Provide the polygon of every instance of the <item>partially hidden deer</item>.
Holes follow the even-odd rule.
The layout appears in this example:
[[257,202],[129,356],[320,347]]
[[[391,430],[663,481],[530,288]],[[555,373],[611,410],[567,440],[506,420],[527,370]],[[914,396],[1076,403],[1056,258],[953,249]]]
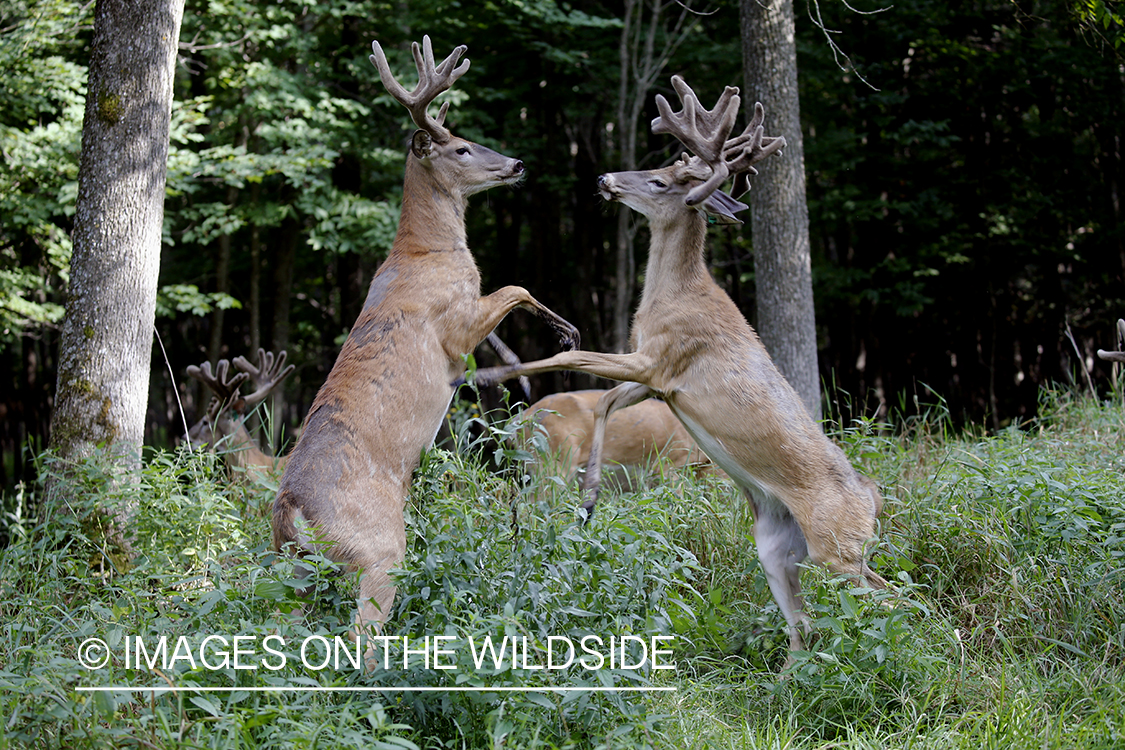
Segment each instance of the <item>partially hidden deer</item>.
[[731,299],[713,280],[703,256],[707,222],[739,223],[735,213],[747,207],[717,188],[733,174],[735,198],[747,189],[754,164],[783,148],[784,139],[763,137],[764,109],[756,104],[755,116],[741,136],[728,140],[739,105],[738,89],[727,87],[713,110],[706,110],[680,76],[671,79],[684,107],[675,113],[662,95],[655,98],[660,116],[652,122],[653,133],[672,133],[694,156],[684,155],[676,164],[656,170],[603,174],[597,182],[604,199],[620,202],[649,218],[651,240],[642,298],[631,329],[632,353],[565,352],[538,362],[478,371],[474,379],[479,387],[509,377],[566,369],[626,382],[607,392],[597,403],[597,423],[586,480],[588,510],[597,497],[599,453],[604,450],[606,416],[653,394],[661,397],[708,456],[738,484],[753,505],[756,549],[770,588],[786,620],[792,650],[801,649],[811,629],[800,592],[799,565],[807,556],[833,571],[879,589],[887,583],[869,568],[864,555],[883,503],[875,484],[855,471],[840,448],[830,441],[809,415],[796,393],[775,367],[759,339]]
[[[600,453],[601,465],[628,467],[651,466],[664,459],[677,468],[691,465],[710,466],[710,460],[701,450],[666,404],[658,399],[647,399],[609,415],[605,425],[605,437]],[[525,409],[515,422],[522,443],[527,445],[535,432],[542,432],[547,440],[539,464],[548,474],[570,481],[588,464],[595,431],[597,403],[606,390],[579,390],[548,395]]]
[[[517,306],[532,312],[554,329],[566,350],[578,346],[578,329],[539,303],[523,288],[510,285],[482,298],[480,274],[466,241],[465,216],[468,196],[492,187],[517,183],[524,174],[524,163],[454,135],[443,125],[448,103],[443,104],[436,119],[427,112],[430,103],[469,69],[468,59],[458,64],[467,47],[459,46],[439,65],[435,65],[429,37],[411,46],[420,81],[410,93],[396,81],[379,42],[373,42],[371,58],[387,91],[408,110],[416,127],[407,154],[399,227],[391,251],[372,280],[364,306],[307,415],[300,438],[291,453],[273,507],[273,541],[278,549],[294,543],[298,555],[315,551],[361,572],[356,635],[371,627],[379,629],[391,611],[395,590],[389,571],[404,559],[406,541],[403,512],[411,481],[423,450],[432,444],[455,390],[450,383],[465,371],[464,358]],[[309,574],[298,562],[297,577]]]
[[[188,375],[206,385],[214,394],[204,416],[189,429],[188,438],[194,448],[205,447],[219,451],[233,477],[258,482],[280,475],[284,469],[287,457],[264,452],[245,426],[246,417],[295,369],[293,365],[285,365],[287,354],[284,350],[278,354],[259,349],[257,367],[241,356],[232,361],[239,372],[235,373],[230,370],[231,361],[220,359],[213,372],[209,362],[187,367]],[[241,395],[242,386],[248,380],[253,382],[254,391],[245,396]]]

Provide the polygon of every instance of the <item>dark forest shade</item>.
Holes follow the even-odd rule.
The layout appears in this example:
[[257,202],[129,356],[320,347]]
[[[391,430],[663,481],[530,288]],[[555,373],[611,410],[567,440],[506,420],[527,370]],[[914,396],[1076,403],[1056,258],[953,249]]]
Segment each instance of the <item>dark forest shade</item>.
[[[1125,239],[1122,235],[1120,122],[1125,121],[1125,88],[1115,55],[1081,32],[1059,3],[944,3],[910,0],[875,16],[857,15],[838,4],[822,4],[826,25],[870,86],[837,65],[823,33],[800,11],[796,20],[819,374],[858,413],[913,411],[915,398],[944,401],[955,416],[995,426],[1036,414],[1041,383],[1084,379],[1077,367],[1090,366],[1096,387],[1105,387],[1110,369],[1095,351],[1114,348],[1114,321],[1125,312]],[[580,328],[585,349],[609,351],[613,343],[617,216],[596,198],[595,177],[621,168],[620,133],[606,127],[617,111],[621,25],[612,19],[619,6],[576,1],[571,14],[540,16],[509,5],[460,8],[455,38],[443,36],[445,4],[368,4],[343,17],[326,3],[281,2],[272,14],[186,10],[177,74],[161,286],[195,285],[202,295],[225,290],[243,305],[218,315],[192,315],[189,297],[161,294],[157,324],[170,360],[153,359],[146,443],[169,444],[181,431],[175,388],[180,386],[189,422],[207,402],[185,379],[184,368],[209,356],[250,356],[254,340],[269,348],[282,338],[299,370],[287,384],[282,422],[290,434],[323,381],[395,231],[406,128],[368,73],[368,41],[377,38],[407,66],[406,40],[428,30],[440,48],[466,41],[473,59],[473,81],[447,117],[460,134],[524,158],[529,174],[519,190],[490,192],[487,210],[469,214],[468,237],[480,264],[484,291],[519,283]],[[67,104],[82,95],[92,14],[64,3],[37,24],[5,23],[0,58],[6,72],[0,96],[0,120],[15,137],[0,175],[0,270],[0,404],[1,483],[32,476],[20,447],[29,439],[42,448],[52,403],[58,332],[49,321],[65,300],[58,259],[69,251],[81,108]],[[668,78],[683,72],[706,98],[730,84],[743,86],[737,7],[731,4],[698,19],[698,35],[679,46],[653,91],[669,95]],[[711,230],[712,272],[752,322],[756,303],[750,227]],[[555,351],[552,337],[521,315],[502,325],[500,335],[527,361]],[[664,139],[646,134],[654,109],[640,118],[638,169],[654,167],[674,156]],[[565,387],[562,374],[533,381],[533,398]],[[639,223],[636,244],[640,282],[648,230]],[[223,242],[229,246],[228,281],[222,279]],[[590,387],[593,381],[573,376],[567,388]],[[1082,357],[1065,336],[1068,324]]]

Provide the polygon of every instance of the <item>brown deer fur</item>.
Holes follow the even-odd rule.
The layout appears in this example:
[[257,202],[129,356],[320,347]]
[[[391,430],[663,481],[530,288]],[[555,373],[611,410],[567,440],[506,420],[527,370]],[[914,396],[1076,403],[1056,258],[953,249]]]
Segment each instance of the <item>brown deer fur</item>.
[[[719,192],[706,196],[710,172],[699,158],[687,159],[659,170],[601,175],[597,183],[604,198],[623,203],[649,218],[651,241],[642,299],[630,333],[635,351],[624,355],[569,351],[538,362],[477,372],[478,386],[510,377],[566,369],[627,382],[608,392],[597,405],[599,423],[608,413],[654,394],[660,396],[710,458],[737,483],[752,503],[755,516],[754,533],[759,556],[770,587],[788,623],[791,649],[803,649],[802,632],[811,630],[800,596],[799,563],[808,556],[833,571],[881,588],[887,583],[867,567],[864,553],[883,503],[873,482],[857,474],[840,448],[827,438],[775,366],[744,316],[712,277],[703,256],[708,215],[729,223],[744,205]],[[733,121],[726,108],[737,108],[737,89],[729,87],[712,113],[702,109],[682,79],[672,79],[686,106],[675,116],[658,96],[661,117],[654,121],[654,132],[669,132],[673,124],[694,132],[675,134],[691,148],[696,122],[715,130],[708,137],[725,138]],[[763,141],[760,124],[763,115],[759,104],[756,116],[733,150],[722,155],[732,174],[778,150],[784,140]],[[590,466],[600,461],[601,439],[596,434]],[[586,482],[596,497],[597,472],[588,468]]]
[[244,477],[252,482],[257,482],[280,475],[284,470],[288,456],[275,456],[261,450],[259,444],[250,434],[244,424],[245,416],[233,413],[228,410],[219,415],[217,419],[204,418],[191,427],[188,436],[192,446],[197,448],[207,446],[219,452],[234,478]]
[[[390,254],[371,282],[368,297],[326,381],[315,398],[283,476],[273,512],[274,543],[279,549],[293,541],[300,552],[315,550],[361,571],[359,627],[379,626],[387,617],[396,592],[388,571],[405,557],[404,503],[422,451],[431,444],[454,393],[451,382],[465,371],[463,356],[473,350],[515,306],[534,312],[559,334],[566,348],[577,346],[578,330],[537,302],[524,288],[510,286],[481,298],[479,272],[466,241],[465,214],[468,196],[490,187],[517,182],[523,174],[523,163],[452,135],[443,127],[444,107],[436,122],[424,112],[429,102],[469,67],[453,68],[465,47],[459,47],[439,66],[435,66],[428,36],[422,46],[412,45],[421,80],[413,95],[407,95],[394,81],[377,41],[372,56],[387,89],[409,108],[417,126],[407,158],[400,223]],[[328,546],[319,549],[314,540],[323,540]]]
[[[665,403],[657,399],[647,399],[611,415],[606,422],[601,461],[602,465],[618,465],[626,467],[652,465],[664,458],[676,467],[711,463]],[[522,442],[527,443],[533,431],[540,430],[546,435],[545,460],[549,463],[543,467],[553,475],[572,480],[579,468],[586,467],[595,433],[595,407],[606,390],[582,390],[548,395],[523,411],[518,421]]]
[[[234,365],[256,382],[259,391],[246,398],[240,398],[238,391],[243,378],[236,376],[237,382],[224,383],[217,380],[204,368],[193,366],[188,368],[189,374],[214,390],[219,397],[213,400],[204,416],[189,428],[188,439],[193,448],[198,449],[205,447],[219,452],[234,478],[246,478],[255,483],[280,477],[284,471],[289,455],[278,456],[262,451],[258,443],[250,434],[245,425],[249,411],[293,371],[294,366],[282,370],[287,352],[282,351],[275,367],[272,353],[259,350],[260,369],[251,365],[242,357],[234,358]],[[493,332],[486,339],[502,361],[508,364],[519,364],[519,359]],[[529,392],[529,385],[525,382],[520,384],[525,394]],[[262,396],[254,400],[258,392]]]

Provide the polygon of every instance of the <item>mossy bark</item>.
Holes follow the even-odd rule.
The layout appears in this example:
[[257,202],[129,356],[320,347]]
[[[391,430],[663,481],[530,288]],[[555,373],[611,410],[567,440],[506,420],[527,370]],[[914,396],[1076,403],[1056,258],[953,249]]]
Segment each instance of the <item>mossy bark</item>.
[[84,123],[68,299],[60,338],[58,377],[49,445],[63,458],[79,458],[89,454],[95,445],[106,444],[132,466],[139,456],[145,422],[158,271],[161,248],[166,165],[174,70],[184,0],[97,0]]
[[741,36],[745,82],[743,111],[752,112],[755,101],[763,102],[766,113],[766,135],[785,137],[787,144],[782,156],[770,158],[756,167],[761,173],[751,179],[750,199],[756,277],[757,329],[761,339],[781,373],[797,391],[814,419],[821,419],[821,407],[817,341],[811,274],[811,259],[798,85],[793,0],[741,0]]

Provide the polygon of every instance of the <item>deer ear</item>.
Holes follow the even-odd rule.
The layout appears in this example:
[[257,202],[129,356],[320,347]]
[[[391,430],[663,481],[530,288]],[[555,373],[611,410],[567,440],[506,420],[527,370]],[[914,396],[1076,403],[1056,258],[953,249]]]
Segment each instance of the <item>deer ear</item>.
[[741,203],[722,191],[717,190],[701,203],[700,207],[707,215],[709,223],[722,224],[727,225],[744,223],[734,215],[748,208],[746,204]]
[[737,200],[750,190],[751,185],[749,179],[750,175],[759,173],[755,168],[749,167],[746,172],[739,172],[735,177],[730,194],[732,198]]
[[432,138],[426,131],[419,129],[414,132],[411,142],[411,150],[415,157],[422,159],[430,158],[432,147]]

